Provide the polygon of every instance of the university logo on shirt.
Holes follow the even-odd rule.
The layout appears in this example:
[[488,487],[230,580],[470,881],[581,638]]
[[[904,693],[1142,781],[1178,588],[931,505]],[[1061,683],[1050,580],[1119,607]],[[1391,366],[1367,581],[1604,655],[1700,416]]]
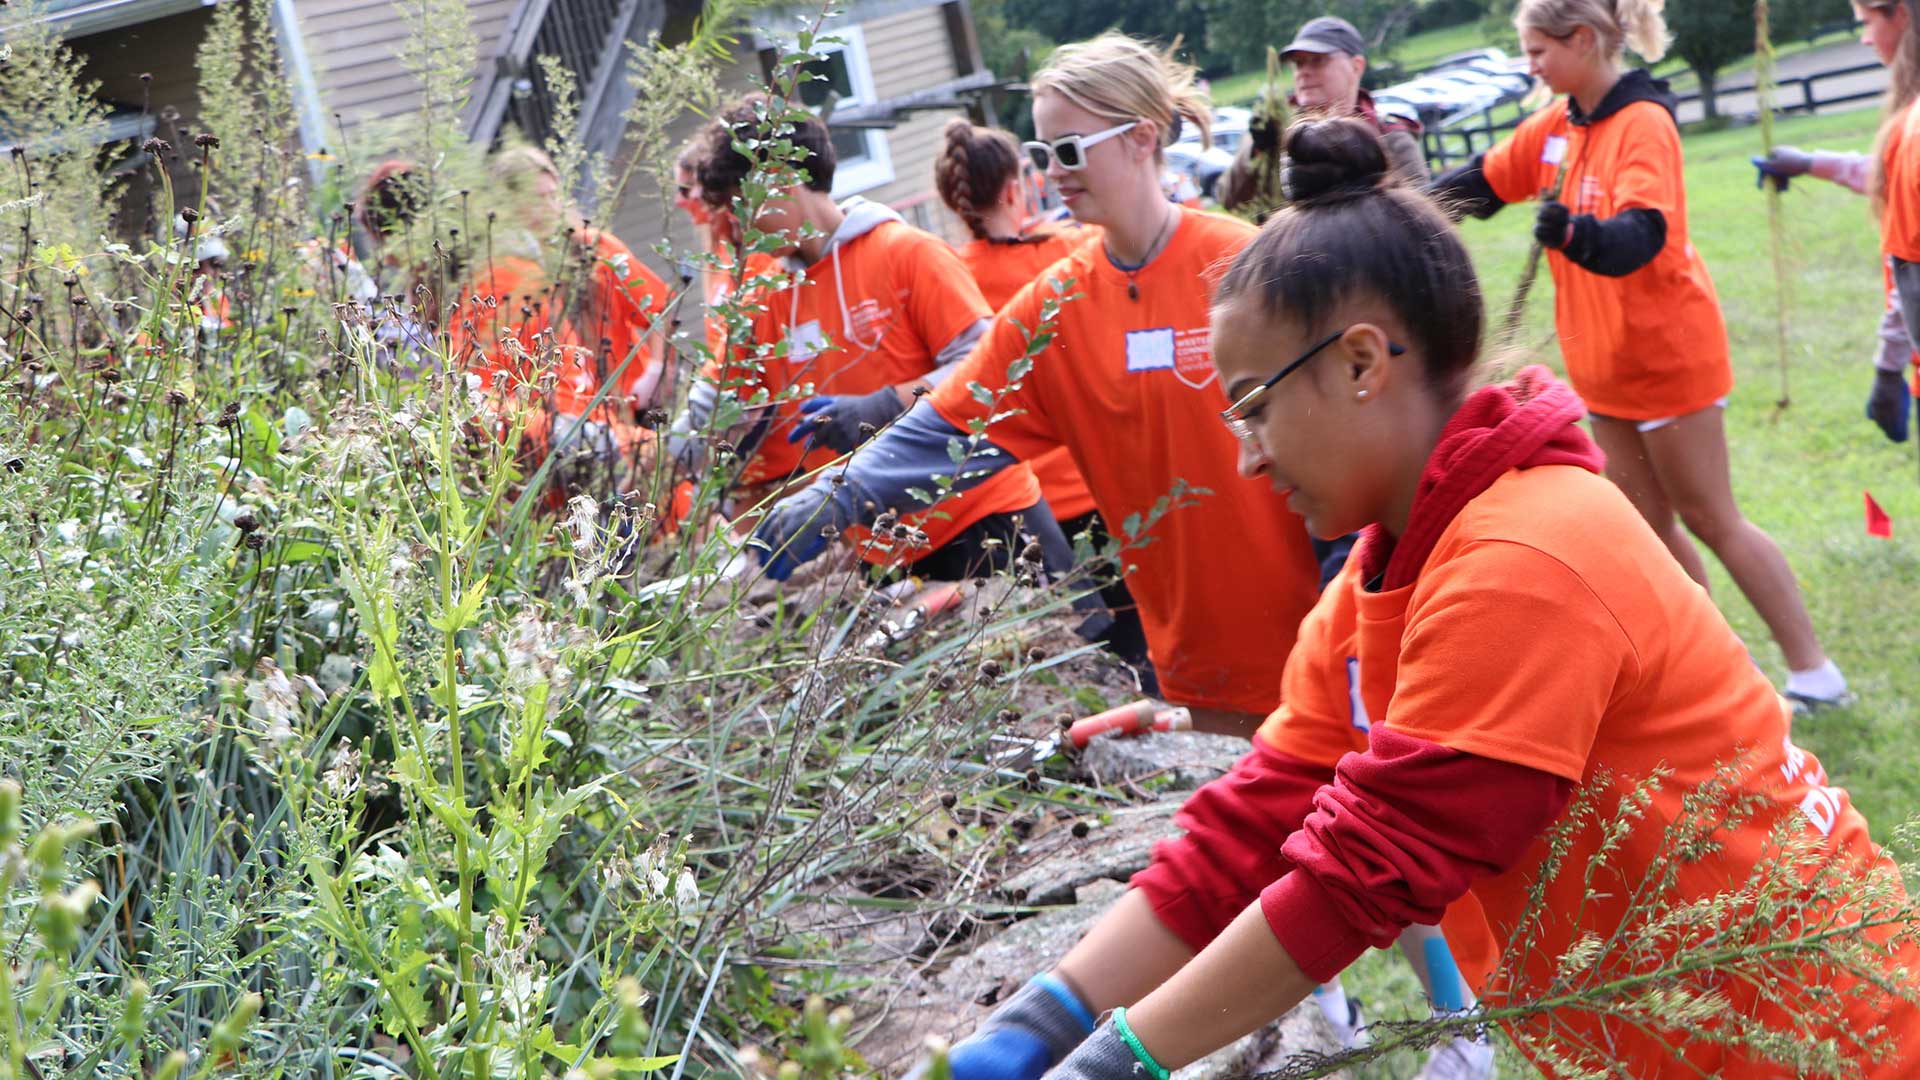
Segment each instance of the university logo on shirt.
[[1131,373],[1170,370],[1185,384],[1196,390],[1204,389],[1218,377],[1211,360],[1210,327],[1182,329],[1161,327],[1130,331],[1126,335],[1126,349],[1127,371]]

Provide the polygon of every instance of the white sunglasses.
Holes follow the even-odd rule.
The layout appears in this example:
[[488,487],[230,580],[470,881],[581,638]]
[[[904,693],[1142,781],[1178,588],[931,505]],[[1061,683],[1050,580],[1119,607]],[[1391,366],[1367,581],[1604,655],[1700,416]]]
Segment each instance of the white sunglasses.
[[1022,144],[1035,168],[1044,172],[1050,167],[1051,162],[1057,160],[1062,167],[1070,171],[1078,171],[1086,167],[1086,151],[1101,142],[1122,134],[1137,126],[1140,121],[1127,122],[1086,136],[1075,134],[1048,141],[1027,141]]

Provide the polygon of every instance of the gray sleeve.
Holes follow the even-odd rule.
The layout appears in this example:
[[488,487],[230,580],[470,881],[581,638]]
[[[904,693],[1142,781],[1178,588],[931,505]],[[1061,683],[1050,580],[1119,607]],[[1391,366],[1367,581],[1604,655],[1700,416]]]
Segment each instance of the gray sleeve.
[[832,470],[815,481],[814,487],[827,487],[838,525],[869,524],[881,513],[889,509],[905,512],[924,510],[929,505],[908,491],[913,488],[932,496],[938,491],[934,476],[957,476],[951,490],[960,492],[977,486],[999,471],[1018,463],[1019,459],[984,439],[957,466],[952,456],[954,443],[965,453],[969,434],[951,425],[935,411],[930,403],[921,399],[896,422],[852,454],[844,470]]
[[968,357],[991,324],[991,318],[981,318],[963,330],[938,351],[934,358],[935,368],[924,377],[930,385],[937,387]]
[[[1906,329],[1920,324],[1920,263],[1910,263],[1896,257],[1892,259],[1894,283],[1899,302],[1883,320],[1880,333],[1881,346],[1876,352],[1876,367],[1889,371],[1902,372],[1909,366],[1913,348]],[[1896,332],[1890,325],[1895,312],[1902,321]]]
[[1810,174],[1848,188],[1858,194],[1865,194],[1871,181],[1872,169],[1872,158],[1862,153],[1815,151],[1810,154]]
[[1417,189],[1424,189],[1432,180],[1421,136],[1403,130],[1383,132],[1382,138],[1391,170],[1401,182]]

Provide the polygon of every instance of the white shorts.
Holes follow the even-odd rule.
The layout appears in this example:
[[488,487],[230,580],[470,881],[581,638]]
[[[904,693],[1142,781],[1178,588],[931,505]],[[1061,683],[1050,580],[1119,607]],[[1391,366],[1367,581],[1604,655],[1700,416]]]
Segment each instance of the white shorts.
[[[1671,416],[1635,422],[1636,430],[1642,433],[1647,433],[1669,425],[1683,417],[1681,416]],[[1709,406],[1724,409],[1727,405],[1728,400],[1725,396],[1714,402]]]
[[[1647,421],[1634,421],[1634,429],[1643,434],[1652,430],[1660,430],[1683,417],[1692,417],[1693,413],[1681,413],[1676,417],[1661,417]],[[1707,405],[1707,409],[1724,409],[1726,405],[1726,398],[1721,398],[1715,404]],[[1607,421],[1616,421],[1621,417],[1610,417],[1605,413],[1589,413]],[[1705,409],[1695,409],[1695,411],[1705,411]]]

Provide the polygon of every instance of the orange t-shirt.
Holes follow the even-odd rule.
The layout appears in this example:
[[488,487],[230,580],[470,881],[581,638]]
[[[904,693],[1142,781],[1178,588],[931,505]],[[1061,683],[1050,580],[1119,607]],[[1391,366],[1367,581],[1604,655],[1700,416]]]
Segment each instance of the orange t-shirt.
[[[823,448],[803,455],[802,444],[788,441],[806,395],[789,395],[791,388],[811,383],[811,395],[856,395],[913,381],[933,371],[938,351],[991,311],[949,244],[900,221],[886,221],[840,245],[805,272],[805,279],[759,299],[754,317],[754,342],[775,344],[757,372],[743,365],[753,350],[736,347],[727,370],[707,372],[722,390],[749,400],[760,388],[776,397],[784,395],[742,475],[743,484],[766,483],[822,467],[838,456]],[[1030,469],[1023,465],[1002,470],[978,486],[905,520],[928,534],[929,550],[938,549],[964,529],[991,514],[1028,509],[1040,500],[1040,488]],[[895,557],[877,546],[861,544],[868,562],[889,562]],[[858,544],[870,534],[858,526],[847,533]]]
[[[1304,525],[1264,483],[1237,475],[1237,444],[1217,415],[1226,402],[1211,361],[1209,313],[1211,283],[1254,234],[1254,226],[1232,218],[1184,209],[1164,251],[1135,276],[1139,300],[1129,298],[1129,277],[1111,265],[1100,245],[1084,245],[1024,289],[1005,307],[969,360],[931,396],[935,409],[950,423],[967,431],[970,421],[1006,412],[986,430],[987,439],[1027,461],[1064,445],[1071,452],[1115,538],[1126,541],[1130,524],[1146,538],[1123,554],[1156,671],[1168,700],[1186,705],[1264,715],[1279,698],[1273,665],[1292,647],[1295,629],[1318,595],[1318,570]],[[1021,357],[1056,281],[1074,298],[1062,305],[1053,338],[1034,359],[1031,370],[991,408],[975,398],[970,383],[997,394],[1009,386],[1009,366]]]
[[454,329],[458,355],[477,350],[491,379],[503,372],[532,377],[501,343],[501,333],[511,334],[528,353],[536,353],[537,338],[551,329],[558,352],[553,370],[552,408],[563,414],[580,416],[606,379],[619,372],[619,383],[594,411],[595,418],[623,418],[620,398],[633,394],[657,362],[646,339],[671,296],[664,282],[609,233],[590,229],[570,241],[571,264],[552,270],[523,256],[497,256],[484,268],[465,299]]
[[[1899,301],[1892,274],[1891,257],[1908,262],[1920,262],[1920,109],[1910,105],[1901,119],[1890,127],[1882,146],[1883,173],[1885,180],[1885,202],[1881,218],[1881,241],[1883,280],[1889,305],[1897,306]],[[1914,367],[1914,385],[1920,388],[1920,351],[1909,355]]]
[[[1759,800],[1751,821],[1720,832],[1723,848],[1681,869],[1673,901],[1698,899],[1736,886],[1769,851],[1772,831],[1782,823],[1822,833],[1831,852],[1857,866],[1888,865],[1844,790],[1831,785],[1816,759],[1791,744],[1784,705],[1704,591],[1691,583],[1614,484],[1579,467],[1555,465],[1508,472],[1465,507],[1443,534],[1414,584],[1386,593],[1365,592],[1352,560],[1307,620],[1284,674],[1284,702],[1255,736],[1280,752],[1324,764],[1365,748],[1375,723],[1453,749],[1604,787],[1599,818],[1609,818],[1620,796],[1659,767],[1671,770],[1636,829],[1614,850],[1588,898],[1584,873],[1603,842],[1597,821],[1583,822],[1547,889],[1536,940],[1484,993],[1489,1005],[1544,996],[1559,958],[1588,931],[1607,938],[1656,855],[1686,796],[1741,753],[1748,754],[1734,782],[1736,793]],[[1551,1018],[1563,1041],[1583,1038],[1644,1076],[1678,1075],[1674,1046],[1643,1031],[1571,1010]],[[1471,887],[1496,942],[1514,941],[1548,852],[1544,834],[1518,866]],[[1771,1076],[1734,1052],[1701,1041],[1677,1049],[1702,1075]],[[1920,1010],[1870,1017],[1920,1051]],[[1723,986],[1737,1011],[1753,1014],[1768,1008],[1749,987]],[[1911,1075],[1898,1067],[1872,1076]]]
[[[1097,227],[1077,226],[1017,243],[998,243],[977,238],[958,249],[962,260],[972,273],[989,306],[998,312],[1019,290],[1077,247],[1095,240],[1102,234]],[[1069,452],[1063,448],[1040,455],[1029,463],[1055,516],[1063,522],[1083,516],[1094,510],[1095,502]]]
[[1501,201],[1512,203],[1534,199],[1553,188],[1557,170],[1565,168],[1560,198],[1573,213],[1608,218],[1633,208],[1658,210],[1665,218],[1665,245],[1649,264],[1621,277],[1602,276],[1579,267],[1557,250],[1546,253],[1556,292],[1556,326],[1569,380],[1593,412],[1635,421],[1681,416],[1710,406],[1730,392],[1733,382],[1726,332],[1711,276],[1688,238],[1681,144],[1672,116],[1656,101],[1636,101],[1590,125],[1572,125],[1564,98],[1522,121],[1512,138],[1486,153],[1483,175]]

